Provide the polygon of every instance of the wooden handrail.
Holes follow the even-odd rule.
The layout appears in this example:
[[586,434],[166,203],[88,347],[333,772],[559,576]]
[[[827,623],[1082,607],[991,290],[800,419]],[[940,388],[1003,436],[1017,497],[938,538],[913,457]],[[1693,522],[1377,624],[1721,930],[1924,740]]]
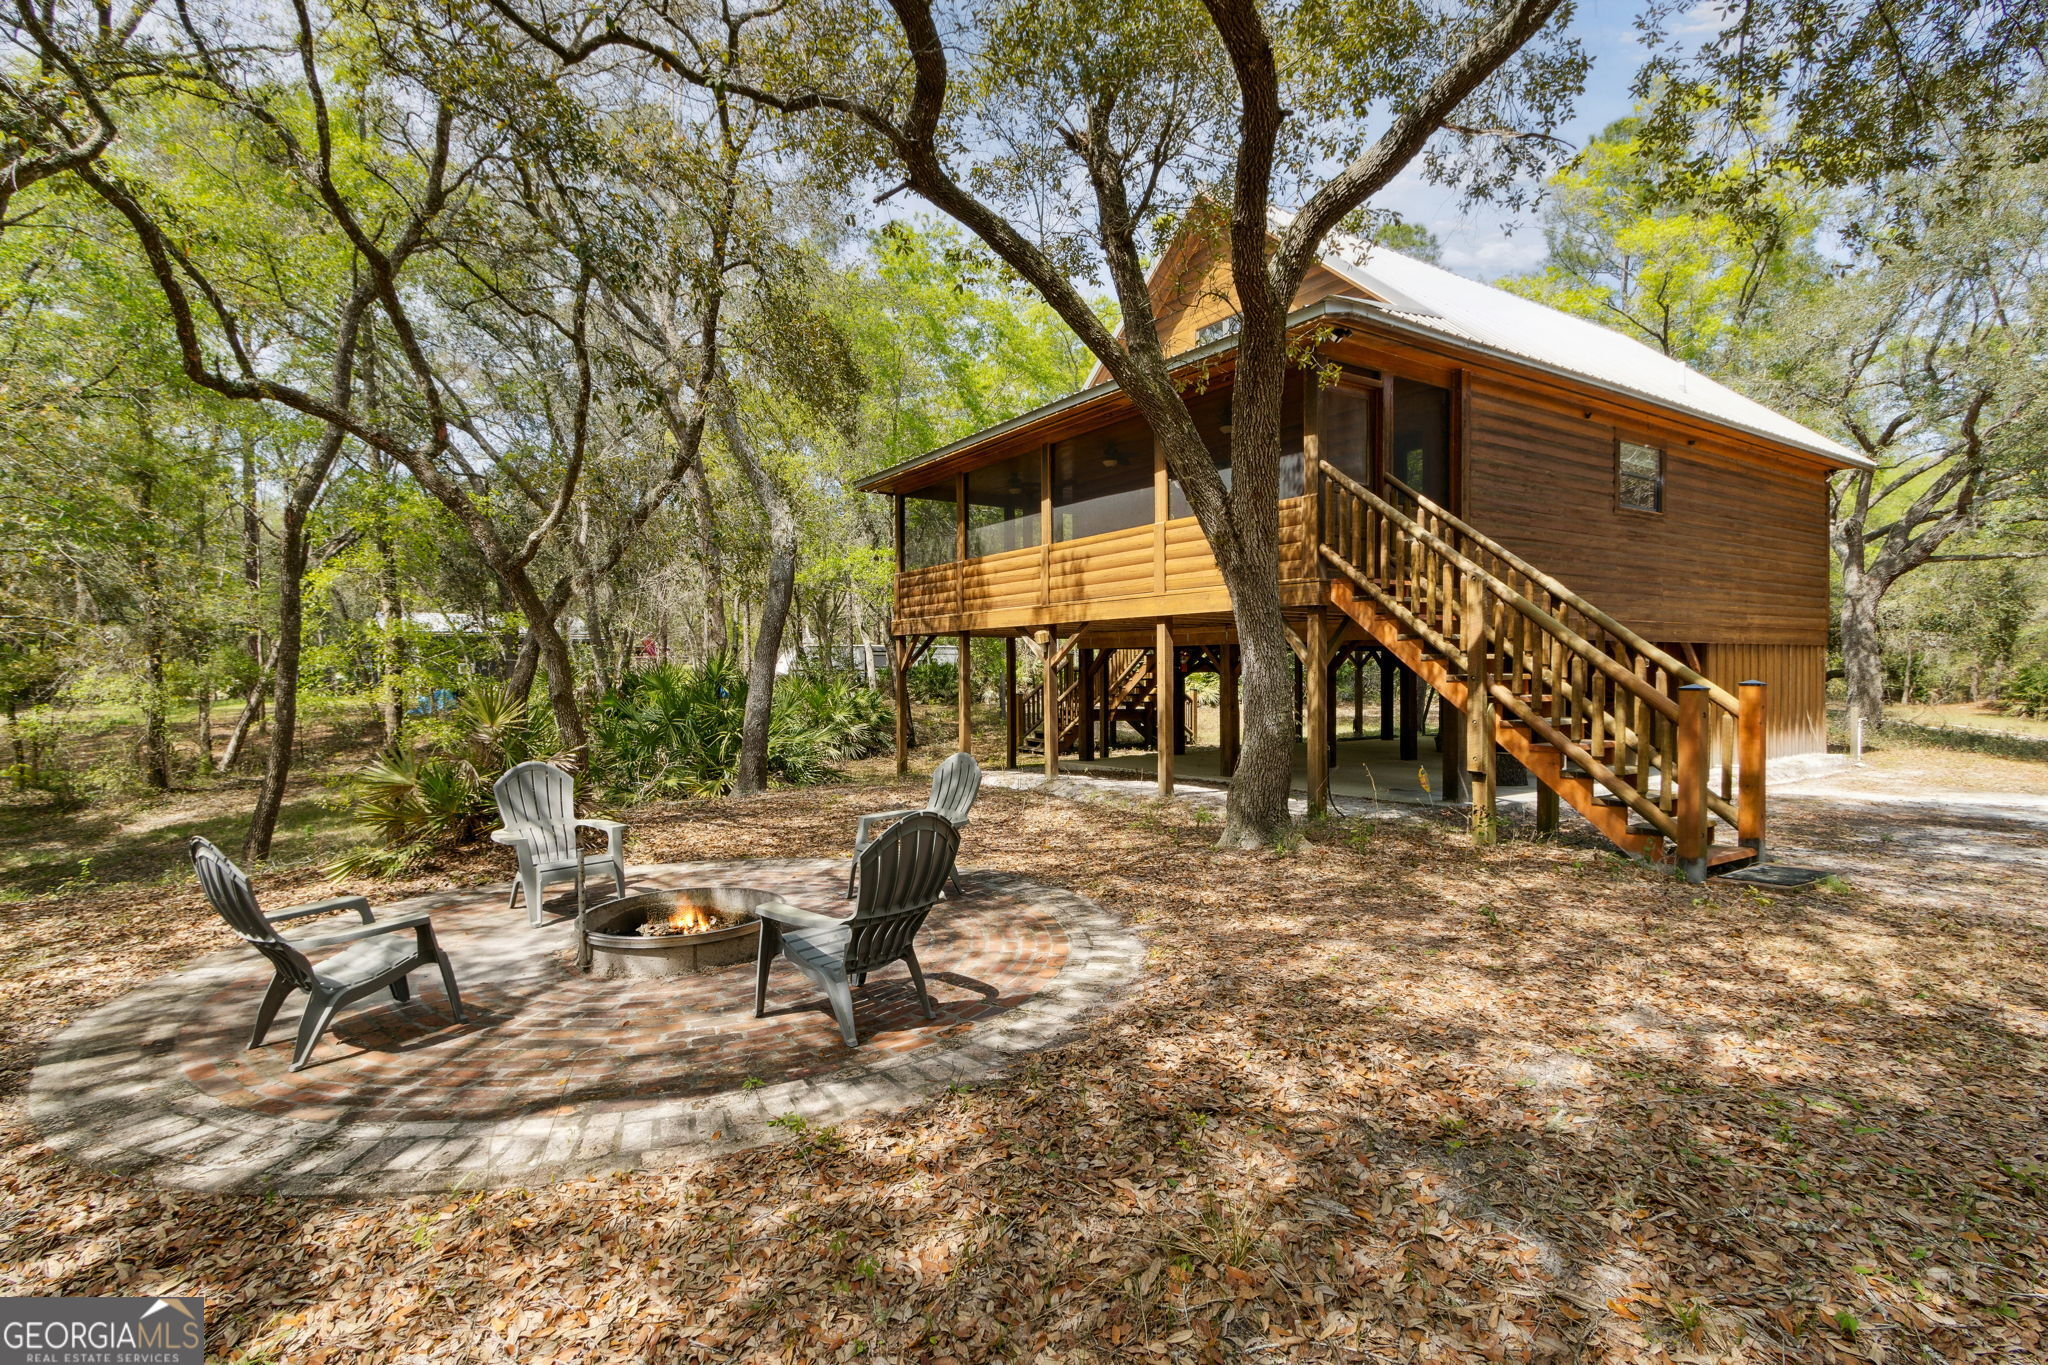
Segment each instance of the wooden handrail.
[[[1685,684],[1705,686],[1715,704],[1732,713],[1740,711],[1738,698],[1689,665],[1647,640],[1551,576],[1390,474],[1384,476],[1388,483],[1414,499],[1421,506],[1538,585],[1572,607]],[[1323,472],[1344,478],[1341,472],[1327,469]]]
[[1444,556],[1455,567],[1486,582],[1493,595],[1516,610],[1616,682],[1674,721],[1678,713],[1678,703],[1614,660],[1612,656],[1589,641],[1493,573],[1336,468],[1323,467],[1322,477],[1360,498],[1418,540]]

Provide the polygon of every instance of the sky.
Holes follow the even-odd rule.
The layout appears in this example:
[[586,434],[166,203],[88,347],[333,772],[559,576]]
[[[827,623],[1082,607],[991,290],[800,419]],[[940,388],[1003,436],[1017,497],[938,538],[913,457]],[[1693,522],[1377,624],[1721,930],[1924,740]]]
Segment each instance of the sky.
[[[1375,202],[1376,206],[1397,210],[1403,218],[1430,228],[1443,244],[1442,265],[1482,281],[1524,272],[1539,266],[1545,253],[1538,215],[1533,209],[1518,213],[1496,205],[1481,205],[1468,214],[1461,211],[1456,190],[1426,182],[1417,163],[1409,167]],[[1593,63],[1573,118],[1560,133],[1576,149],[1612,121],[1631,112],[1629,86],[1644,56],[1632,22],[1638,7],[1629,0],[1583,0],[1568,31],[1582,41]]]

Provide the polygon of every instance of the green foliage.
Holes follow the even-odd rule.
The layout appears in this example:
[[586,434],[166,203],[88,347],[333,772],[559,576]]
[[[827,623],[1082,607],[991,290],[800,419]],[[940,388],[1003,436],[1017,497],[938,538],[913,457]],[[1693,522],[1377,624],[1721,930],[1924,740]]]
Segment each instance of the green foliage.
[[[747,684],[743,670],[731,656],[720,653],[699,667],[665,665],[629,674],[615,690],[599,700],[592,712],[592,775],[602,789],[622,800],[718,795],[729,790],[738,769]],[[850,682],[820,677],[782,679],[776,689],[768,739],[768,768],[771,779],[798,786],[835,778],[834,762],[879,751],[891,718],[880,696]]]
[[[1501,287],[1625,333],[1683,361],[1726,376],[1745,362],[1745,340],[1786,300],[1820,284],[1821,265],[1811,242],[1818,222],[1818,196],[1786,182],[1751,195],[1736,212],[1719,204],[1711,185],[1677,203],[1660,168],[1644,156],[1639,118],[1613,122],[1549,183],[1543,222],[1549,257],[1535,275],[1500,281]],[[1745,175],[1748,168],[1738,165],[1728,175]]]
[[906,685],[912,701],[930,703],[948,703],[956,700],[958,687],[958,669],[956,664],[925,661],[912,666],[906,673]]
[[394,874],[434,849],[475,841],[497,818],[492,783],[509,768],[530,759],[551,757],[552,724],[500,684],[475,683],[450,710],[418,727],[410,749],[388,752],[341,781],[335,802],[368,837],[368,842],[344,855],[335,865],[336,872]]

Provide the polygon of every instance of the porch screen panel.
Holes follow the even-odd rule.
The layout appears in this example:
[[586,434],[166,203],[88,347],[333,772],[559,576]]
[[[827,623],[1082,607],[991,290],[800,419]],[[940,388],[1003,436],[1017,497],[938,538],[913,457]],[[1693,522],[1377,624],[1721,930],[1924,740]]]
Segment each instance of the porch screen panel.
[[1053,458],[1055,541],[1064,542],[1149,524],[1153,521],[1153,445],[1149,428],[1139,419],[1055,444]]
[[968,473],[967,483],[968,555],[973,558],[1040,545],[1040,459],[1036,450],[1002,463]]
[[918,569],[953,562],[957,551],[957,501],[954,481],[950,477],[937,484],[904,494],[904,563],[906,569]]
[[1378,402],[1376,390],[1340,384],[1323,390],[1320,395],[1320,420],[1319,455],[1324,463],[1363,485],[1371,487],[1374,415]]
[[1448,507],[1450,496],[1449,417],[1450,393],[1445,388],[1409,379],[1396,379],[1394,385],[1391,454],[1393,476],[1440,505]]
[[[1303,495],[1303,473],[1304,432],[1302,406],[1302,379],[1298,372],[1289,373],[1283,395],[1278,498],[1287,499]],[[1219,476],[1226,490],[1232,486],[1230,443],[1233,418],[1231,391],[1227,389],[1187,397],[1188,406],[1196,425],[1217,464]],[[1193,515],[1177,479],[1169,479],[1169,519]]]

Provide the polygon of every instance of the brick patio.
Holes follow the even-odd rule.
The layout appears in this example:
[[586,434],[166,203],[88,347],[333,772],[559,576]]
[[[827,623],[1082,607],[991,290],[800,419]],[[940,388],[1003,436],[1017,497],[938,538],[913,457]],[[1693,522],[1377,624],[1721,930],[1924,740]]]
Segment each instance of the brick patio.
[[[31,1113],[49,1144],[81,1162],[190,1187],[327,1195],[534,1182],[645,1162],[669,1151],[766,1140],[771,1120],[793,1113],[822,1124],[912,1103],[933,1089],[983,1078],[1017,1053],[1044,1046],[1136,977],[1143,952],[1132,932],[1087,900],[1004,873],[968,874],[966,899],[941,903],[918,939],[938,1019],[922,1018],[904,968],[891,967],[854,993],[862,1048],[847,1049],[821,996],[786,963],[771,976],[768,1017],[752,1018],[752,962],[682,979],[602,979],[575,971],[570,920],[530,928],[503,886],[431,895],[377,907],[381,917],[425,909],[455,964],[469,1020],[455,1025],[432,972],[415,973],[410,1003],[381,998],[347,1009],[304,1072],[287,1071],[297,1014],[290,1003],[262,1049],[242,1049],[270,968],[249,950],[220,952],[91,1013],[53,1040],[30,1084]],[[708,884],[767,888],[808,909],[845,914],[843,862],[779,860],[635,868],[633,890]]]

